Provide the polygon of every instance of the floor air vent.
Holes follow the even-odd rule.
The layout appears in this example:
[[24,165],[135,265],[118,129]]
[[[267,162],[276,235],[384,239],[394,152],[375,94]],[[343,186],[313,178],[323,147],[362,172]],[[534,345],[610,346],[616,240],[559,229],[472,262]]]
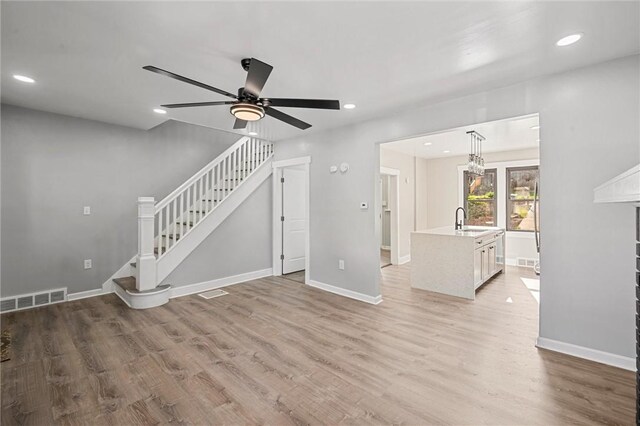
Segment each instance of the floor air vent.
[[26,309],[39,306],[43,306],[55,303],[66,301],[67,297],[67,288],[57,289],[44,292],[33,293],[4,298],[0,299],[0,313]]
[[203,293],[197,294],[201,297],[206,299],[210,299],[229,294],[225,291],[223,290],[211,290],[213,291],[208,291]]

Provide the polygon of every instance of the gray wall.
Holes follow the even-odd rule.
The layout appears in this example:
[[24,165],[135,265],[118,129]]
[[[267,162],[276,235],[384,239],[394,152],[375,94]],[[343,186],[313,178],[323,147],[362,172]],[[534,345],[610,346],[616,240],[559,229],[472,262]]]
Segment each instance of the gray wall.
[[[377,240],[379,229],[376,209],[359,210],[359,201],[367,201],[372,207],[379,191],[376,170],[379,164],[378,143],[467,125],[539,112],[541,128],[541,184],[545,199],[541,212],[541,225],[545,233],[542,243],[542,260],[540,336],[625,356],[634,356],[634,279],[633,210],[627,206],[594,206],[592,191],[596,185],[628,169],[640,161],[639,123],[640,109],[639,56],[632,56],[573,71],[431,105],[419,106],[404,114],[383,117],[340,129],[277,142],[275,152],[278,160],[311,154],[311,209],[310,213],[311,243],[311,279],[370,295],[379,295]],[[329,166],[343,161],[349,162],[352,168],[346,175],[329,175]],[[337,260],[340,256],[346,260],[346,271],[338,271]]]
[[[1,214],[2,225],[1,246],[1,296],[7,296],[57,287],[67,287],[70,293],[99,288],[116,271],[137,252],[137,224],[136,201],[138,196],[153,196],[160,200],[238,139],[238,135],[173,121],[145,131],[65,116],[2,105]],[[254,206],[255,210],[270,214],[272,204],[262,196],[260,205]],[[93,259],[93,269],[83,270],[83,259]],[[91,206],[92,213],[89,217],[82,214],[84,205]],[[208,265],[215,268],[217,258],[213,256]],[[236,270],[234,274],[250,271]],[[259,247],[267,247],[262,240]]]
[[163,282],[177,287],[236,275],[243,273],[272,268],[272,180],[269,178],[246,200],[177,267]]

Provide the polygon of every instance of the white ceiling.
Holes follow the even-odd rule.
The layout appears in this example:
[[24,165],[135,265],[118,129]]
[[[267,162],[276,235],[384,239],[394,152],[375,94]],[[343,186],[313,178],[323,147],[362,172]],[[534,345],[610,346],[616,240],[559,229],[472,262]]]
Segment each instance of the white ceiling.
[[[356,110],[326,111],[281,108],[285,111],[314,125],[308,132],[335,127],[398,111],[401,107],[495,87],[640,52],[640,2],[256,2],[1,2],[1,101],[6,103],[146,129],[171,118],[231,131],[233,120],[225,106],[172,110],[165,117],[152,113],[152,109],[162,103],[221,100],[219,95],[142,70],[142,66],[152,64],[232,92],[244,84],[245,74],[239,64],[240,58],[252,56],[275,66],[262,94],[267,97],[335,98],[357,104]],[[261,136],[278,139],[297,136],[304,132],[267,117],[256,124]],[[561,36],[580,31],[586,35],[579,43],[562,49],[553,45]],[[33,85],[19,83],[10,76],[16,73],[31,76],[38,81]]]
[[453,129],[443,132],[382,144],[383,148],[410,155],[429,159],[465,155],[470,153],[470,136],[465,132],[475,130],[487,139],[481,144],[483,153],[516,150],[539,147],[539,132],[538,124],[540,119],[535,115],[485,123]]

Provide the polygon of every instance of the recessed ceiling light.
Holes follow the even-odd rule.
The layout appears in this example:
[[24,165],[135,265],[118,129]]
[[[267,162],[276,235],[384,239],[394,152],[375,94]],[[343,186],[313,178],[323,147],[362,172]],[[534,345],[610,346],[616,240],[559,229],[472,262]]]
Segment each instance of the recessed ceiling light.
[[14,78],[22,82],[29,83],[35,83],[35,80],[32,78],[26,76],[20,75],[13,75]]
[[444,150],[443,153],[450,153],[450,150]]
[[530,129],[532,130],[536,130],[540,129],[540,126],[538,125],[533,125],[535,126],[531,126]]
[[256,136],[259,134],[256,132],[250,131],[252,132],[247,133],[252,136]]
[[158,114],[166,114],[167,112],[166,110],[158,108],[153,109],[154,112]]
[[357,106],[355,104],[347,103],[349,104],[344,104],[343,107],[345,109],[353,109]]
[[567,36],[562,38],[556,42],[556,45],[562,47],[570,45],[577,42],[578,41],[582,38],[582,33],[579,33],[570,35]]
[[430,142],[426,142],[425,141],[424,146],[430,146],[433,144]]

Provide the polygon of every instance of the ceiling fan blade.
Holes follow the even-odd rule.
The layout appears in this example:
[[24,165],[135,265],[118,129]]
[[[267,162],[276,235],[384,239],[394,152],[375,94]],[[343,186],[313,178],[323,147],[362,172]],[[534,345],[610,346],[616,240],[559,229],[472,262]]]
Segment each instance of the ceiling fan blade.
[[251,58],[244,90],[244,92],[256,98],[258,98],[273,68],[273,67],[254,58]]
[[143,67],[143,69],[162,75],[168,77],[181,81],[188,84],[194,85],[201,88],[215,92],[222,95],[237,99],[237,96],[231,93],[225,91],[191,79],[156,67],[154,66],[148,65]]
[[325,109],[338,110],[340,109],[340,102],[337,100],[306,99],[271,98],[265,98],[269,106],[303,108]]
[[160,106],[170,108],[175,108],[196,107],[207,106],[226,105],[235,104],[235,101],[216,101],[212,102],[202,102],[190,103],[186,103],[166,104]]
[[291,125],[303,130],[304,130],[312,126],[305,122],[293,117],[278,110],[269,107],[265,109],[265,113],[270,116]]
[[247,121],[239,119],[236,118],[233,128],[236,129],[242,129],[246,128],[247,124]]

